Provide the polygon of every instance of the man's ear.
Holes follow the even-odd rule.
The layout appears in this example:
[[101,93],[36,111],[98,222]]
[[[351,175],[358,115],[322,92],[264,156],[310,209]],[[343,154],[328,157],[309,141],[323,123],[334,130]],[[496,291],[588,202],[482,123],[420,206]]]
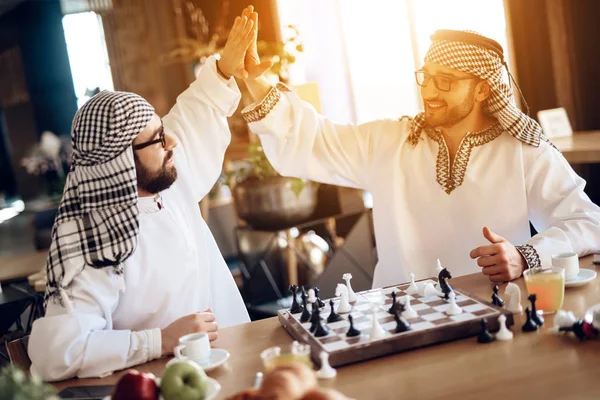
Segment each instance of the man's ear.
[[479,82],[478,81],[477,86],[475,92],[475,100],[479,102],[483,102],[484,101],[489,97],[491,93],[491,89],[489,83],[485,80],[483,80]]

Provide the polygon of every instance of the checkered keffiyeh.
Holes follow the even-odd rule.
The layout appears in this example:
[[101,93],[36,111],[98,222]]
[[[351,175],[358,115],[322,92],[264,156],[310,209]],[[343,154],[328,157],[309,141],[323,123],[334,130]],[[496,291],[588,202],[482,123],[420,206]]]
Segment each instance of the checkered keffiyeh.
[[137,180],[132,146],[132,142],[147,125],[154,114],[154,108],[141,97],[132,93],[103,91],[90,99],[75,115],[72,129],[73,161],[52,231],[52,241],[47,261],[46,301],[52,300],[64,305],[63,289],[68,288],[74,277],[86,267],[100,268],[111,267],[118,273],[122,273],[122,264],[135,250],[139,228],[137,202]]
[[[495,117],[501,126],[513,136],[524,143],[537,147],[541,139],[546,140],[538,123],[521,111],[514,103],[512,89],[502,78],[503,65],[506,65],[500,55],[490,49],[474,44],[456,40],[442,40],[439,35],[433,41],[423,61],[442,65],[457,70],[472,74],[487,81],[491,88],[491,94],[485,101],[483,107],[485,112]],[[418,113],[413,120],[411,136],[417,140],[422,130],[426,125],[424,113]],[[483,39],[488,39],[471,31],[462,31],[466,33],[478,35]]]

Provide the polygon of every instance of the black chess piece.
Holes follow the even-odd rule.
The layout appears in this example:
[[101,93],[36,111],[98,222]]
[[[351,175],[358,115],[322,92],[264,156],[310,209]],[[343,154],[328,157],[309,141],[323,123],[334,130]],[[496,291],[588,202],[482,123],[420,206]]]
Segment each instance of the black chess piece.
[[443,268],[438,275],[438,281],[440,285],[441,290],[444,294],[444,298],[445,300],[449,300],[449,293],[454,291],[450,285],[447,280],[452,278],[452,276],[450,272],[445,268]]
[[314,288],[315,295],[317,300],[316,299],[319,308],[323,308],[325,305],[325,303],[320,299],[319,294],[319,288],[317,287]]
[[316,302],[311,303],[312,310],[312,314],[310,319],[311,325],[309,329],[310,332],[314,332],[320,319],[320,313],[318,313],[318,307]]
[[303,305],[303,310],[301,315],[300,322],[304,323],[309,321],[311,318],[311,314],[309,310],[308,309],[307,300],[307,296],[305,291],[303,287],[302,288],[301,296]]
[[397,314],[396,313],[397,305],[397,295],[395,291],[394,290],[391,294],[392,298],[392,304],[388,310],[389,313],[393,315]]
[[293,298],[292,304],[290,309],[290,313],[294,314],[301,313],[303,310],[303,306],[298,303],[297,298],[297,286],[295,285],[291,285],[290,288]]
[[503,307],[505,303],[504,300],[503,300],[499,297],[498,292],[499,289],[497,285],[494,285],[493,290],[494,292],[492,296],[492,303],[497,306],[499,307]]
[[316,322],[316,325],[314,333],[315,337],[321,337],[326,336],[329,334],[329,330],[325,324],[323,322],[320,316],[320,310],[317,303],[315,303],[317,302],[313,303],[314,307],[314,313],[313,311],[314,318]]
[[396,309],[394,314],[394,318],[396,322],[396,326],[395,331],[397,333],[405,332],[411,329],[409,324],[405,318],[401,316],[402,311],[400,311],[401,307]]
[[348,317],[349,323],[350,321],[350,326],[346,334],[347,337],[355,337],[360,335],[361,334],[360,330],[356,329],[354,326],[353,322],[353,318],[350,314]]
[[481,327],[482,329],[478,336],[477,341],[480,343],[489,343],[495,340],[495,337],[488,331],[487,326],[487,321],[484,317],[481,321]]
[[523,324],[522,329],[523,332],[530,332],[537,331],[538,327],[536,323],[532,318],[530,309],[527,306],[526,311],[527,321]]
[[541,326],[544,324],[544,320],[542,316],[537,313],[536,304],[537,296],[536,294],[532,294],[528,296],[528,298],[531,303],[531,319],[537,324],[535,325]]
[[327,319],[327,322],[330,323],[341,321],[343,319],[340,315],[335,312],[334,307],[334,303],[332,299],[330,299],[330,306],[331,310],[329,315]]

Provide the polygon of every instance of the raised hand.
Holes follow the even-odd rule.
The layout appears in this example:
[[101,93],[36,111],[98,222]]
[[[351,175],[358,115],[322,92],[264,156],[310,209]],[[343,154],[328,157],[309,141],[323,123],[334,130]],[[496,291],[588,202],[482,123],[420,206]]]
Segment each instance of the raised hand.
[[228,78],[234,76],[243,79],[248,78],[248,73],[245,68],[244,63],[245,56],[248,48],[255,36],[254,27],[257,20],[257,14],[252,12],[252,5],[246,8],[241,16],[236,17],[234,24],[229,34],[228,39],[221,54],[221,57],[217,64],[219,71]]
[[521,276],[526,265],[526,261],[519,251],[507,240],[491,231],[488,227],[483,227],[483,235],[491,244],[479,247],[471,251],[470,256],[473,259],[477,259],[477,263],[482,269],[483,274],[488,276],[489,279],[494,282],[507,282],[515,279]]
[[245,59],[244,58],[245,70],[247,71],[248,75],[246,79],[255,79],[263,75],[273,64],[271,61],[265,61],[261,63],[257,48],[258,26],[258,13],[253,12],[253,6],[249,6],[243,11],[242,15],[247,17],[253,21],[252,40],[246,52]]

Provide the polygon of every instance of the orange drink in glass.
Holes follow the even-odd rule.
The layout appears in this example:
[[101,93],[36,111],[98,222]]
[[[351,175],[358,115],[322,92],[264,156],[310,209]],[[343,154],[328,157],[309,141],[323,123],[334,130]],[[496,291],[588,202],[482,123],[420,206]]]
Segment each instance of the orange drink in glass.
[[564,297],[564,289],[565,277],[563,268],[555,267],[544,269],[539,268],[526,270],[524,276],[526,287],[529,294],[535,294],[537,297],[536,306],[537,310],[547,314],[554,313],[560,309],[563,303]]
[[267,349],[261,352],[260,356],[263,362],[263,366],[266,373],[269,373],[279,366],[280,366],[292,363],[303,363],[312,369],[312,363],[310,357],[310,346],[298,343],[297,341],[294,341],[291,346],[289,353],[282,353],[281,348],[276,346]]

